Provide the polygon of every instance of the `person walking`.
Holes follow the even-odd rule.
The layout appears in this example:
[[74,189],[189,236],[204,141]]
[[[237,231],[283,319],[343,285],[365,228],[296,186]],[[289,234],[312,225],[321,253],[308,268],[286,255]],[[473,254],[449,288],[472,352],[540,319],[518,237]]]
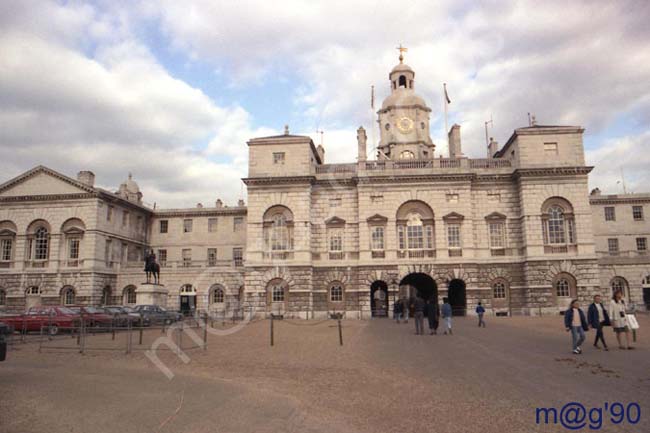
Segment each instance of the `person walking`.
[[481,302],[478,302],[478,306],[476,308],[476,312],[478,316],[478,327],[486,327],[486,325],[484,319],[485,308],[483,307]]
[[427,316],[430,333],[431,336],[437,334],[437,330],[439,325],[439,320],[440,312],[438,304],[436,298],[430,298],[427,303]]
[[448,298],[443,298],[443,306],[442,304],[441,314],[445,324],[445,328],[444,335],[452,335],[452,308],[448,301]]
[[412,306],[412,298],[408,297],[403,299],[402,303],[403,303],[402,315],[404,319],[404,323],[408,323],[410,314],[410,310]]
[[403,308],[403,303],[401,299],[399,299],[394,303],[393,308],[393,313],[395,321],[399,324],[402,316]]
[[573,354],[582,354],[581,344],[585,341],[585,333],[588,329],[588,325],[583,311],[579,307],[579,303],[577,299],[574,299],[571,303],[569,309],[567,309],[564,315],[564,321],[567,332],[571,331],[572,339]]
[[[609,310],[610,314],[610,318],[617,340],[620,350],[631,350],[635,348],[630,345],[629,330],[626,314],[626,307],[625,302],[622,297],[622,290],[616,290],[611,301]],[[625,334],[626,346],[623,346],[621,340],[621,334]]]
[[414,300],[414,319],[415,323],[416,335],[423,335],[424,331],[423,327],[424,325],[423,318],[424,320],[424,312],[426,305],[423,299],[418,295]]
[[600,349],[598,342],[601,341],[605,351],[609,351],[607,345],[604,339],[603,330],[603,326],[610,326],[610,319],[607,311],[602,304],[600,295],[594,295],[594,302],[589,307],[587,316],[589,325],[596,330],[596,335],[594,343],[594,348]]

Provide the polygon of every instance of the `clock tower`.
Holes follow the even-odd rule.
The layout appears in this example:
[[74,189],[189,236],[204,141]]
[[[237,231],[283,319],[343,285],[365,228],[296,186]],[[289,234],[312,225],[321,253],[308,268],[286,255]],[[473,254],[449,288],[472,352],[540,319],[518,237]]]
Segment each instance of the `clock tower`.
[[391,94],[383,101],[381,109],[377,112],[380,131],[379,158],[386,157],[393,160],[408,159],[433,159],[435,146],[429,135],[429,114],[431,110],[426,104],[423,98],[417,95],[414,90],[414,71],[407,65],[403,63],[402,52],[407,49],[400,47],[400,63],[393,68],[389,75],[391,90]]

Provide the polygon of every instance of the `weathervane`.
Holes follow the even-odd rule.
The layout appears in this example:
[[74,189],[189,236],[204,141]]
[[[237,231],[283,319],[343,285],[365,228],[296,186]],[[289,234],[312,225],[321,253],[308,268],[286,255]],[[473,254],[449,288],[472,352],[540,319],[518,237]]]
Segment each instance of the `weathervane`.
[[400,63],[404,63],[403,62],[404,56],[403,58],[403,53],[408,51],[408,48],[402,46],[402,44],[400,44],[399,47],[395,48],[400,51],[399,59]]

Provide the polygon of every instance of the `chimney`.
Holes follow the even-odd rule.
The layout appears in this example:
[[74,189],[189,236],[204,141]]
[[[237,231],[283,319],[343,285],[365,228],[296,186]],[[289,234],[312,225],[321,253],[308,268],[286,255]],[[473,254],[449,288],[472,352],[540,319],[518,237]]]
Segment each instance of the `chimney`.
[[361,125],[357,130],[358,152],[358,161],[363,162],[367,160],[367,137],[365,129]]
[[94,187],[95,177],[94,173],[90,171],[80,171],[77,176],[77,180],[82,183],[91,187]]
[[450,158],[460,158],[464,156],[461,149],[460,127],[458,124],[454,124],[451,128],[448,134],[449,142],[449,154]]
[[221,199],[217,199],[215,204],[216,208],[219,208],[217,209],[223,208],[223,203]]
[[244,207],[245,205],[245,203],[243,199],[239,199],[238,202],[238,206],[240,207]]
[[323,146],[319,144],[316,149],[318,155],[322,165],[323,164],[325,163],[325,150]]
[[499,148],[498,142],[493,139],[493,137],[490,137],[490,141],[488,145],[488,158],[494,158],[494,155],[498,152]]

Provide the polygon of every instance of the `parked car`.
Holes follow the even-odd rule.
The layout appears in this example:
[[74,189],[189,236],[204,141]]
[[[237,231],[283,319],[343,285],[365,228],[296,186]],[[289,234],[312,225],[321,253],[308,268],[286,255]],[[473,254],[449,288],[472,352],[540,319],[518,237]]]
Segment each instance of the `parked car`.
[[11,333],[9,326],[4,323],[0,322],[0,362],[6,360],[7,344],[5,336]]
[[66,307],[56,306],[37,306],[29,308],[24,314],[3,317],[3,322],[10,327],[11,331],[22,331],[23,329],[27,332],[39,332],[43,326],[50,335],[57,335],[61,330],[61,328],[70,329],[77,327],[79,324],[79,315]]
[[131,307],[119,306],[108,306],[103,308],[107,313],[114,317],[118,326],[123,327],[127,327],[130,321],[132,326],[140,326],[141,317],[143,322],[142,325],[145,326],[150,326],[150,319],[144,315],[142,316]]
[[135,312],[140,313],[145,317],[153,324],[169,324],[183,319],[182,314],[177,312],[169,311],[162,307],[157,305],[139,305],[134,308]]
[[79,315],[83,314],[86,327],[108,327],[112,325],[113,317],[100,308],[89,306],[67,306],[67,308]]

